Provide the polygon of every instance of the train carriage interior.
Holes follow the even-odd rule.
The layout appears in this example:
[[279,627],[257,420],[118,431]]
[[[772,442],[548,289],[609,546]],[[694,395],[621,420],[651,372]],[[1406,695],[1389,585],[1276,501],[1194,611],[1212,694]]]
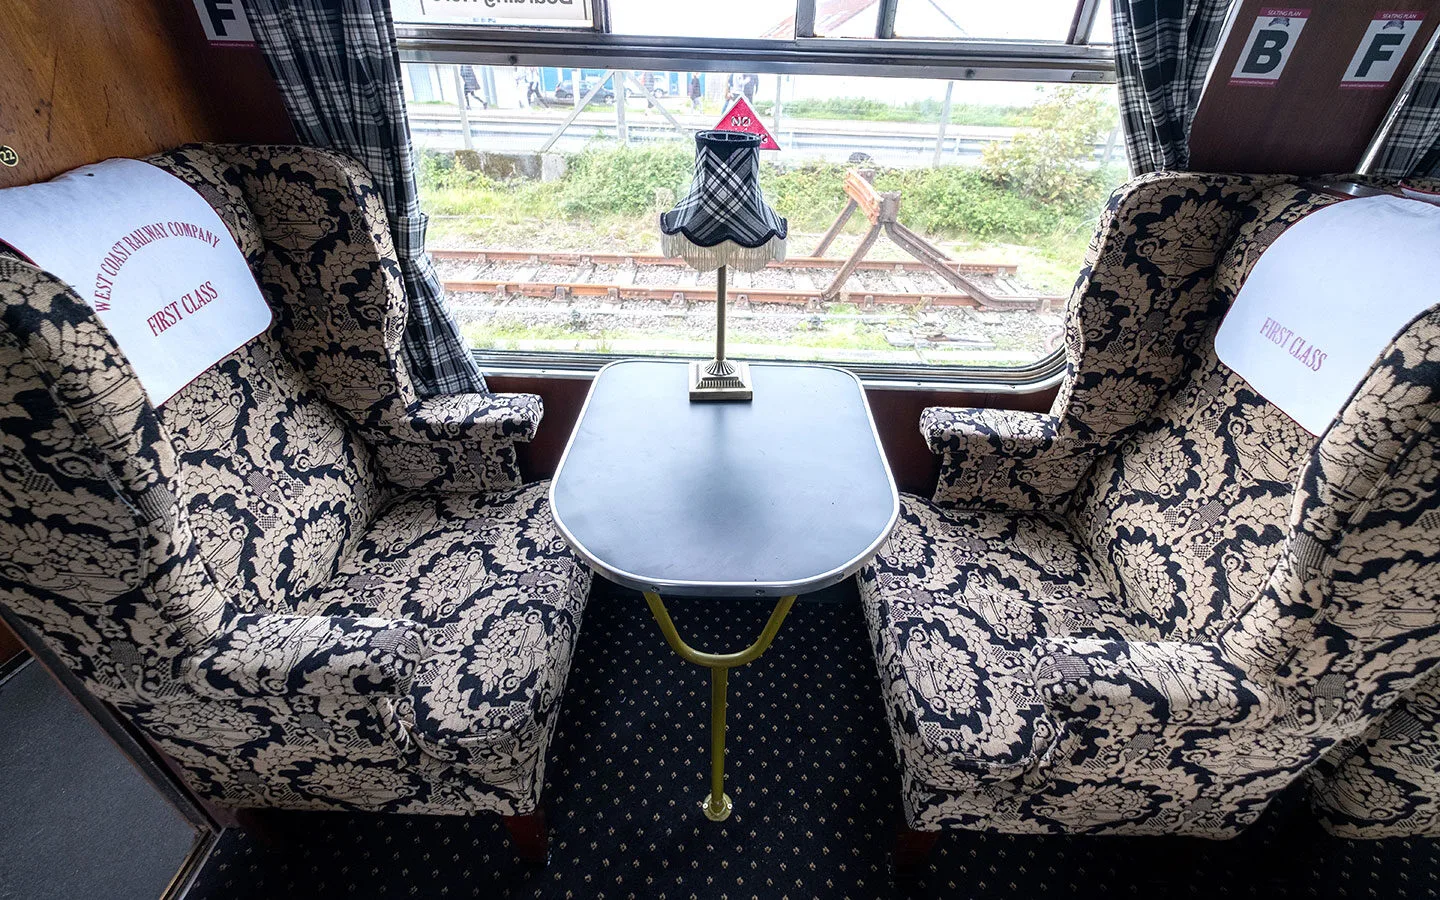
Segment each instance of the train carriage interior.
[[263,898],[1423,898],[1440,896],[1440,0],[1186,0],[149,0],[5,0],[0,28],[0,900],[259,900]]

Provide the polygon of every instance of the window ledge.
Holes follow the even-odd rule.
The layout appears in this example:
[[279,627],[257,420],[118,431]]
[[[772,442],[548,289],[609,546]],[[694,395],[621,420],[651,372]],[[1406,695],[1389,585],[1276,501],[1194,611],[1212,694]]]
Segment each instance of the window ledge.
[[[756,362],[793,365],[832,365],[854,372],[867,388],[891,390],[956,390],[1021,394],[1050,390],[1062,381],[1065,369],[1063,353],[1057,351],[1028,366],[1009,368],[987,367],[926,367],[897,364],[848,365],[822,360],[765,360]],[[485,376],[572,379],[590,379],[601,367],[624,357],[602,354],[574,353],[534,353],[476,350],[473,355]],[[679,360],[689,357],[656,357]]]

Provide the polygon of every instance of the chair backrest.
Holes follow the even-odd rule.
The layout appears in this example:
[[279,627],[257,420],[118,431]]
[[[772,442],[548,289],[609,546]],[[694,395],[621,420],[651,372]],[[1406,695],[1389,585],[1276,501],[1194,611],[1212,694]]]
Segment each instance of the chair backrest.
[[[1115,451],[1100,457],[1077,492],[1071,514],[1076,532],[1087,540],[1098,565],[1135,620],[1154,624],[1155,637],[1183,640],[1212,635],[1261,590],[1283,546],[1296,479],[1317,440],[1261,395],[1215,356],[1215,333],[1226,311],[1264,249],[1300,217],[1339,200],[1290,183],[1267,186],[1249,204],[1245,220],[1217,236],[1228,245],[1216,256],[1204,315],[1193,322],[1182,371],[1171,377],[1172,388],[1154,407],[1148,419],[1127,430]],[[1148,314],[1164,315],[1163,305]]]
[[[1317,438],[1303,430],[1215,357],[1214,333],[1261,252],[1300,217],[1340,200],[1284,179],[1248,183],[1252,194],[1241,202],[1199,203],[1205,192],[1181,182],[1225,183],[1230,176],[1155,176],[1174,182],[1149,221],[1130,197],[1118,203],[1127,220],[1103,240],[1069,310],[1071,375],[1053,409],[1061,430],[1093,447],[1096,459],[1065,510],[1077,535],[1088,542],[1117,599],[1160,639],[1214,641],[1257,682],[1272,684],[1284,727],[1308,731],[1325,743],[1357,736],[1440,659],[1440,328],[1440,306],[1416,317],[1390,342],[1329,428]],[[1150,271],[1168,239],[1179,249]],[[1176,223],[1176,210],[1194,208],[1189,221]],[[1202,246],[1186,254],[1185,243],[1197,235]]]
[[1263,588],[1217,636],[1230,656],[1250,671],[1269,674],[1284,698],[1289,724],[1341,740],[1357,735],[1440,661],[1440,427],[1440,309],[1439,305],[1416,317],[1389,345],[1332,424],[1307,455],[1297,478],[1282,546]]
[[[313,186],[293,167],[266,190],[253,191],[253,176],[226,156],[238,155],[238,149],[186,147],[147,160],[205,191],[204,195],[221,209],[255,270],[276,315],[276,325],[219,363],[168,401],[158,413],[175,443],[192,528],[220,587],[245,610],[287,611],[333,574],[340,558],[360,535],[385,497],[382,483],[367,448],[353,433],[355,425],[327,400],[320,377],[338,374],[331,371],[301,374],[282,341],[296,316],[290,295],[315,300],[314,291],[279,289],[273,276],[283,252],[264,236],[248,201],[286,190],[307,202]],[[380,302],[370,327],[352,323],[347,330],[348,348],[380,332],[394,309],[403,310],[403,294],[397,293],[391,302]],[[385,385],[389,371],[378,374],[359,353],[360,363],[338,384]],[[313,269],[344,272],[344,263],[321,257],[304,260]],[[350,223],[333,211],[315,221],[337,233]],[[318,196],[315,204],[344,207],[342,198]],[[291,148],[265,148],[277,154],[316,154]],[[335,317],[349,311],[349,304],[336,304]],[[349,398],[368,415],[363,399]]]
[[[403,295],[393,261],[371,232],[375,216],[345,215],[367,201],[362,197],[324,199],[341,213],[324,224],[338,233],[337,244],[365,242],[372,246],[364,259],[315,256],[303,263],[355,283],[326,299],[366,293],[367,302],[330,315],[329,322],[344,319],[344,342],[327,360],[351,353],[352,368],[333,384],[365,385],[345,397],[350,406],[338,409],[324,398],[344,392],[329,386],[325,396],[301,373],[282,338],[297,331],[291,295],[276,281],[275,243],[263,239],[248,201],[241,168],[208,148],[188,147],[149,160],[195,187],[218,211],[259,276],[278,323],[203,373],[157,410],[149,402],[127,361],[89,306],[54,276],[16,259],[0,258],[0,602],[39,632],[66,663],[105,699],[120,701],[158,701],[177,692],[179,658],[202,644],[228,616],[250,610],[286,611],[328,577],[386,497],[374,460],[356,435],[358,417],[378,415],[362,405],[366,397],[404,397],[388,359],[398,357]],[[331,168],[346,164],[316,150],[256,148]],[[302,194],[309,189],[296,164],[294,179],[268,190]],[[397,348],[392,358],[352,350],[372,344]],[[215,148],[221,154],[246,155],[246,148]]]

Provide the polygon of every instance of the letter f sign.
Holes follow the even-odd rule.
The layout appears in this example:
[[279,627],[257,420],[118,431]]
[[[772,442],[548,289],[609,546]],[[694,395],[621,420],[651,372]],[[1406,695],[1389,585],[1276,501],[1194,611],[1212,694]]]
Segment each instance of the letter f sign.
[[233,7],[233,0],[205,0],[205,7],[213,30],[217,35],[226,36],[227,32],[226,21],[235,21],[236,17]]
[[207,38],[211,43],[222,44],[253,44],[253,35],[239,0],[193,0],[196,9]]
[[1386,12],[1370,22],[1347,68],[1341,83],[1342,87],[1383,87],[1394,79],[1403,57],[1420,28],[1422,21],[1419,13]]

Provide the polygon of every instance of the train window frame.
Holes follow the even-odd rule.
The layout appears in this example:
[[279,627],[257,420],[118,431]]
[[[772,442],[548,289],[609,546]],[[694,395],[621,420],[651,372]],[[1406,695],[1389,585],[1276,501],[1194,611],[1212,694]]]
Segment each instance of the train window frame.
[[[795,39],[636,36],[611,32],[608,0],[592,0],[593,26],[585,28],[395,22],[400,58],[403,63],[725,72],[739,70],[768,74],[856,75],[962,81],[981,80],[1087,85],[1112,84],[1116,81],[1113,46],[1088,43],[1104,0],[1078,0],[1066,42],[992,39],[902,39],[893,37],[893,19],[897,0],[878,0],[875,38],[835,38],[814,36],[816,0],[796,0]],[[1063,379],[1065,364],[1063,344],[1035,362],[1019,366],[953,366],[895,362],[846,363],[866,384],[894,389],[960,389],[1019,393],[1047,389]],[[602,353],[477,349],[474,353],[486,373],[586,378],[616,357]]]

